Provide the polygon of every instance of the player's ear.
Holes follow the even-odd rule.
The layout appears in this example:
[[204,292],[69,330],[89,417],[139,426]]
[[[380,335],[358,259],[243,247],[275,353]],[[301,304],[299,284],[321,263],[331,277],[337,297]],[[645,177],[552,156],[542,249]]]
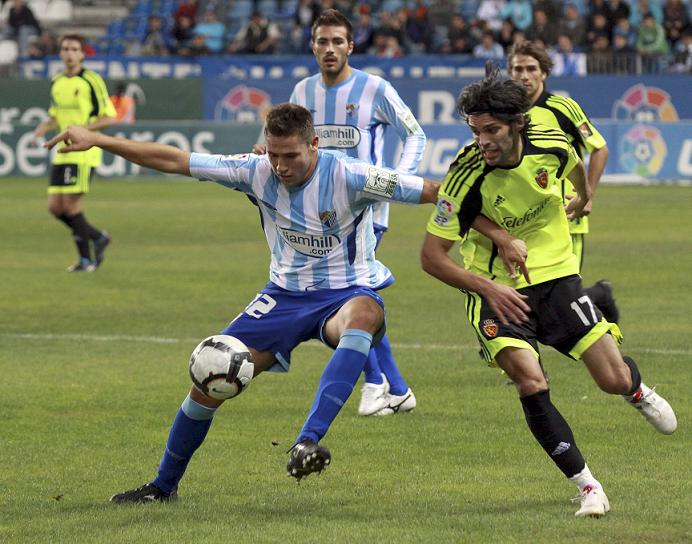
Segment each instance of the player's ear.
[[310,146],[312,149],[316,151],[318,148],[319,137],[318,136],[314,136],[311,141]]
[[354,42],[352,41],[349,42],[349,47],[347,52],[347,56],[350,56],[352,53],[354,49]]

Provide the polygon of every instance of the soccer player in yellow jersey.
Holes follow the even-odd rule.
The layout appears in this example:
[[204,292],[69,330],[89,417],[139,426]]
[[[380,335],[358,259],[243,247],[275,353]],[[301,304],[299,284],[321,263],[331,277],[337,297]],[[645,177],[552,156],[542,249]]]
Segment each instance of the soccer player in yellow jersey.
[[[49,109],[49,119],[39,125],[34,132],[35,138],[41,138],[49,131],[56,129],[63,131],[71,125],[80,125],[92,130],[98,130],[117,123],[116,114],[103,79],[96,73],[83,67],[84,53],[84,38],[76,34],[69,34],[62,37],[60,43],[60,56],[65,69],[53,78],[51,88],[51,105]],[[102,153],[97,147],[89,150],[54,155],[48,191],[48,208],[51,213],[70,228],[79,254],[79,260],[66,270],[70,272],[94,272],[103,260],[105,250],[111,239],[107,232],[96,228],[87,221],[82,212],[82,198],[89,190],[90,179],[94,168],[100,165]]]
[[[545,82],[551,71],[553,63],[544,47],[537,42],[523,41],[512,46],[508,54],[508,69],[510,77],[523,86],[527,92],[532,105],[529,111],[532,123],[561,129],[575,149],[581,159],[587,153],[591,154],[588,166],[587,180],[593,196],[606,165],[609,153],[605,139],[593,125],[577,102],[570,98],[552,94],[546,90]],[[619,322],[619,311],[613,298],[610,282],[606,280],[600,280],[585,290],[590,298],[599,308],[608,321],[615,323]],[[576,218],[569,223],[574,252],[579,262],[580,271],[583,265],[584,237],[589,231],[588,215],[591,211],[591,201],[585,205],[584,216]],[[574,196],[575,192],[569,180],[565,180],[562,189],[567,198]]]
[[[615,340],[621,338],[617,324],[607,322],[585,293],[580,281],[578,260],[572,251],[568,219],[580,217],[591,196],[584,166],[562,130],[530,124],[527,112],[531,103],[523,87],[508,79],[500,79],[497,69],[483,80],[464,88],[457,107],[471,129],[476,141],[460,150],[440,188],[437,207],[429,222],[421,256],[424,271],[466,294],[466,314],[481,343],[488,364],[500,366],[515,383],[530,431],[560,470],[579,488],[581,504],[576,516],[603,516],[610,508],[602,487],[588,469],[567,422],[550,400],[549,388],[539,362],[539,342],[553,347],[570,358],[583,361],[597,385],[607,393],[621,395],[660,432],[671,435],[678,426],[671,405],[643,383],[635,361],[620,354]],[[496,231],[484,230],[489,238],[470,227],[482,215],[496,223]],[[573,183],[577,194],[564,208],[561,187],[566,178]],[[455,242],[461,240],[462,267],[448,255]]]

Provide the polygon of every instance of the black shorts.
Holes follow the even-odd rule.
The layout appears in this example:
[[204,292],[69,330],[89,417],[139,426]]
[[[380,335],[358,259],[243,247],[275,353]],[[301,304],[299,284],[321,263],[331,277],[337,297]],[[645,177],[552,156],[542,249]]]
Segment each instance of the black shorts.
[[93,173],[93,168],[85,164],[76,163],[68,164],[54,164],[51,171],[50,182],[48,190],[49,194],[64,194],[87,193],[89,190],[90,181]]
[[[584,290],[579,275],[571,275],[517,290],[528,297],[527,302],[531,309],[528,321],[518,325],[512,323],[504,325],[480,295],[473,293],[467,293],[467,315],[479,337],[486,358],[490,363],[504,347],[530,347],[538,354],[540,344],[548,345],[572,358],[579,358],[586,349],[605,333],[613,329],[613,325],[604,321],[600,312],[590,299]],[[575,346],[582,344],[576,351]],[[586,338],[593,335],[593,340]]]

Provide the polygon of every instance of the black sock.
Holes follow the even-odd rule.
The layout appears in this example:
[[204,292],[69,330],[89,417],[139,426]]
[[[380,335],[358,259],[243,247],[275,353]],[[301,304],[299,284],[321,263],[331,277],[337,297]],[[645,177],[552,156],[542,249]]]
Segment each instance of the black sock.
[[570,428],[568,424],[550,400],[549,391],[546,390],[529,396],[520,398],[528,426],[536,439],[560,470],[569,478],[583,470],[585,462],[577,446]]
[[101,230],[95,227],[89,223],[81,212],[74,217],[81,217],[81,220],[83,220],[86,227],[89,239],[96,240],[100,238],[103,234]]
[[81,212],[77,214],[72,216],[60,216],[63,221],[71,228],[73,237],[80,257],[91,260],[89,226]]
[[622,356],[625,363],[629,368],[631,373],[633,385],[631,390],[624,396],[631,396],[635,394],[639,388],[642,382],[640,372],[639,374],[638,368],[635,362],[631,357],[627,356]]

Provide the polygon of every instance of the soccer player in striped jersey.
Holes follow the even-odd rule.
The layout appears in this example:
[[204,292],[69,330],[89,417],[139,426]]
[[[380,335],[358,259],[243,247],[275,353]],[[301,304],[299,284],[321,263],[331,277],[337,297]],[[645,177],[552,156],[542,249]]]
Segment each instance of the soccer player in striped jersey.
[[[545,82],[551,71],[553,64],[548,53],[543,46],[536,42],[524,41],[512,46],[508,54],[508,70],[511,78],[518,82],[526,89],[532,105],[529,111],[531,122],[561,129],[567,136],[581,159],[589,152],[587,181],[594,194],[606,165],[609,153],[605,139],[589,120],[577,102],[570,98],[552,94],[547,91]],[[619,311],[612,294],[612,289],[609,280],[599,280],[592,286],[585,289],[590,298],[600,309],[608,321],[619,322]],[[590,201],[585,207],[583,216],[570,221],[570,231],[572,236],[573,250],[579,262],[580,271],[583,265],[584,253],[584,237],[589,231],[588,216],[593,208]],[[569,180],[564,180],[563,193],[569,199],[576,193]]]
[[[53,78],[51,86],[51,105],[48,112],[50,117],[38,126],[34,132],[35,138],[41,138],[48,132],[55,129],[62,131],[72,125],[84,126],[91,130],[98,130],[117,123],[116,113],[103,80],[97,73],[83,67],[84,53],[84,38],[76,34],[67,34],[60,39],[60,56],[65,69]],[[94,272],[102,262],[105,250],[111,239],[107,232],[96,228],[87,221],[82,210],[83,196],[88,192],[93,169],[101,164],[101,149],[95,148],[88,151],[59,154],[54,156],[48,194],[48,208],[53,215],[71,229],[80,259],[66,270],[70,272]]]
[[[143,166],[213,181],[251,196],[260,210],[263,228],[271,253],[270,280],[250,304],[221,333],[237,337],[251,350],[256,375],[265,370],[287,371],[293,349],[304,340],[319,339],[334,350],[319,383],[313,406],[296,440],[286,469],[297,480],[323,469],[331,461],[330,451],[319,443],[351,393],[361,373],[371,347],[384,333],[384,303],[377,291],[392,283],[391,272],[375,258],[375,237],[372,225],[372,204],[377,201],[413,203],[435,203],[439,185],[431,181],[376,166],[333,151],[319,150],[310,112],[299,105],[283,104],[271,109],[266,120],[267,153],[225,156],[191,153],[169,146],[111,137],[75,127],[46,142],[49,147],[60,141],[68,143],[61,152],[82,151],[95,145]],[[174,419],[157,477],[147,485],[112,497],[113,502],[167,501],[175,498],[177,487],[195,450],[202,444],[216,409],[222,404],[193,387]]]
[[[321,13],[312,26],[312,49],[320,69],[318,73],[299,82],[295,87],[289,101],[303,106],[311,111],[320,147],[324,149],[335,149],[378,166],[388,166],[406,174],[415,174],[425,148],[426,136],[413,114],[390,83],[382,78],[351,67],[348,59],[354,48],[352,24],[338,10],[330,9]],[[416,407],[416,399],[400,372],[393,357],[389,341],[386,336],[371,350],[364,372],[364,383],[359,410],[359,415],[387,415],[410,411]],[[378,202],[373,205],[373,225],[378,247],[388,227],[389,219],[389,202]],[[397,165],[384,164],[385,132],[396,135],[403,143],[402,155]]]
[[[439,192],[437,207],[430,220],[421,255],[424,270],[438,279],[466,293],[466,314],[480,341],[488,364],[500,366],[515,384],[526,420],[533,435],[563,474],[579,488],[580,507],[576,516],[603,516],[610,508],[601,484],[592,475],[576,443],[571,428],[551,401],[549,388],[539,362],[539,342],[552,347],[574,360],[582,360],[598,386],[606,393],[619,394],[661,433],[672,434],[678,425],[673,410],[663,398],[643,383],[636,363],[630,357],[622,357],[616,345],[621,336],[617,324],[607,322],[585,293],[580,281],[578,260],[572,251],[568,220],[580,217],[592,195],[584,167],[564,132],[550,127],[528,124],[529,98],[523,87],[495,72],[464,89],[457,104],[476,141],[462,149],[451,166]],[[478,215],[485,215],[504,231],[489,238],[470,228]],[[563,207],[562,182],[566,177],[573,183],[577,195]],[[447,254],[459,239],[464,265],[460,265]],[[508,260],[521,267],[521,273],[503,266]]]

